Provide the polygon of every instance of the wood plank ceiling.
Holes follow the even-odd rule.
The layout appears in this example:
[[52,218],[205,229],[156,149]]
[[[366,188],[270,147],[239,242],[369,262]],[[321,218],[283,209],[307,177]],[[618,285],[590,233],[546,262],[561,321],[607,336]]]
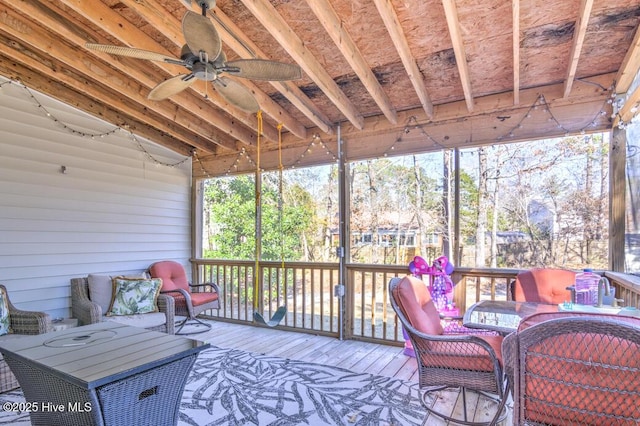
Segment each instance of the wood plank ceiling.
[[235,78],[253,93],[261,108],[261,119],[226,102],[209,82],[198,81],[188,89],[161,102],[146,99],[154,85],[185,71],[180,66],[111,55],[86,49],[85,42],[122,45],[179,57],[184,41],[180,21],[187,10],[201,11],[196,2],[177,0],[0,0],[0,74],[54,97],[186,155],[194,155],[194,177],[254,170],[260,142],[263,169],[278,167],[279,134],[282,141],[282,161],[285,167],[335,161],[339,134],[348,159],[496,143],[598,131],[629,121],[638,109],[640,94],[634,81],[640,66],[640,0],[511,0],[221,0],[207,13],[220,35],[228,59],[263,58],[300,65],[304,78],[288,82],[262,82]]

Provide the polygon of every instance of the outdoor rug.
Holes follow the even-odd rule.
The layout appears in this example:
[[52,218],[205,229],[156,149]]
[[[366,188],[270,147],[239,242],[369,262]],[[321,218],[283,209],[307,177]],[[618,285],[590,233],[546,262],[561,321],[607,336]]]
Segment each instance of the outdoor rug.
[[[246,352],[238,350],[213,347],[200,353],[187,382],[183,395],[178,426],[243,425],[423,425],[427,412],[420,403],[417,383],[363,373],[356,373],[340,368]],[[28,414],[12,414],[0,409],[0,424],[30,425]],[[0,404],[9,401],[24,401],[20,390],[0,394]]]

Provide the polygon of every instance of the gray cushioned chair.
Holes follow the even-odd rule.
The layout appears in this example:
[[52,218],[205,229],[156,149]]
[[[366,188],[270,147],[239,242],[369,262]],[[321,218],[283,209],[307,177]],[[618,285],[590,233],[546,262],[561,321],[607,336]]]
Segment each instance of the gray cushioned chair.
[[[50,316],[45,312],[21,310],[15,307],[7,296],[9,311],[10,325],[11,333],[6,335],[0,336],[0,341],[19,338],[24,335],[36,335],[52,331],[52,322]],[[0,392],[5,392],[19,387],[18,382],[0,353]],[[0,288],[8,295],[5,286],[0,285]]]

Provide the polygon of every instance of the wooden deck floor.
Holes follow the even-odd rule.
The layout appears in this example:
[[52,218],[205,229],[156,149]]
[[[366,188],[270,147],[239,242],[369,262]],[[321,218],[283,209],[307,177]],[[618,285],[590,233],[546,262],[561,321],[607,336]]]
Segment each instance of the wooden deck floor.
[[[349,369],[356,372],[362,372],[418,382],[416,359],[403,354],[403,348],[399,347],[347,340],[341,341],[335,338],[282,330],[277,328],[257,327],[216,321],[212,321],[213,325],[209,332],[189,336],[196,339],[202,340],[219,347],[232,348],[309,362],[330,365]],[[437,404],[440,411],[461,412],[462,398],[455,392],[441,392]],[[485,402],[474,399],[467,395],[468,417],[477,420],[493,417],[493,413],[488,412]],[[431,416],[425,420],[425,425],[445,425],[448,423],[437,417]],[[509,415],[502,425],[510,425],[512,416],[509,407]]]

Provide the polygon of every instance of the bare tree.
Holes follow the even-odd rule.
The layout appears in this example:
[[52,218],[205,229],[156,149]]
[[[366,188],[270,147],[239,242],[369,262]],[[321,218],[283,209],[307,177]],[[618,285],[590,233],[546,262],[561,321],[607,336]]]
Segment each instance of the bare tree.
[[478,206],[476,227],[475,261],[475,267],[481,267],[485,266],[485,237],[487,226],[488,191],[487,184],[487,163],[486,148],[481,146],[478,150]]

